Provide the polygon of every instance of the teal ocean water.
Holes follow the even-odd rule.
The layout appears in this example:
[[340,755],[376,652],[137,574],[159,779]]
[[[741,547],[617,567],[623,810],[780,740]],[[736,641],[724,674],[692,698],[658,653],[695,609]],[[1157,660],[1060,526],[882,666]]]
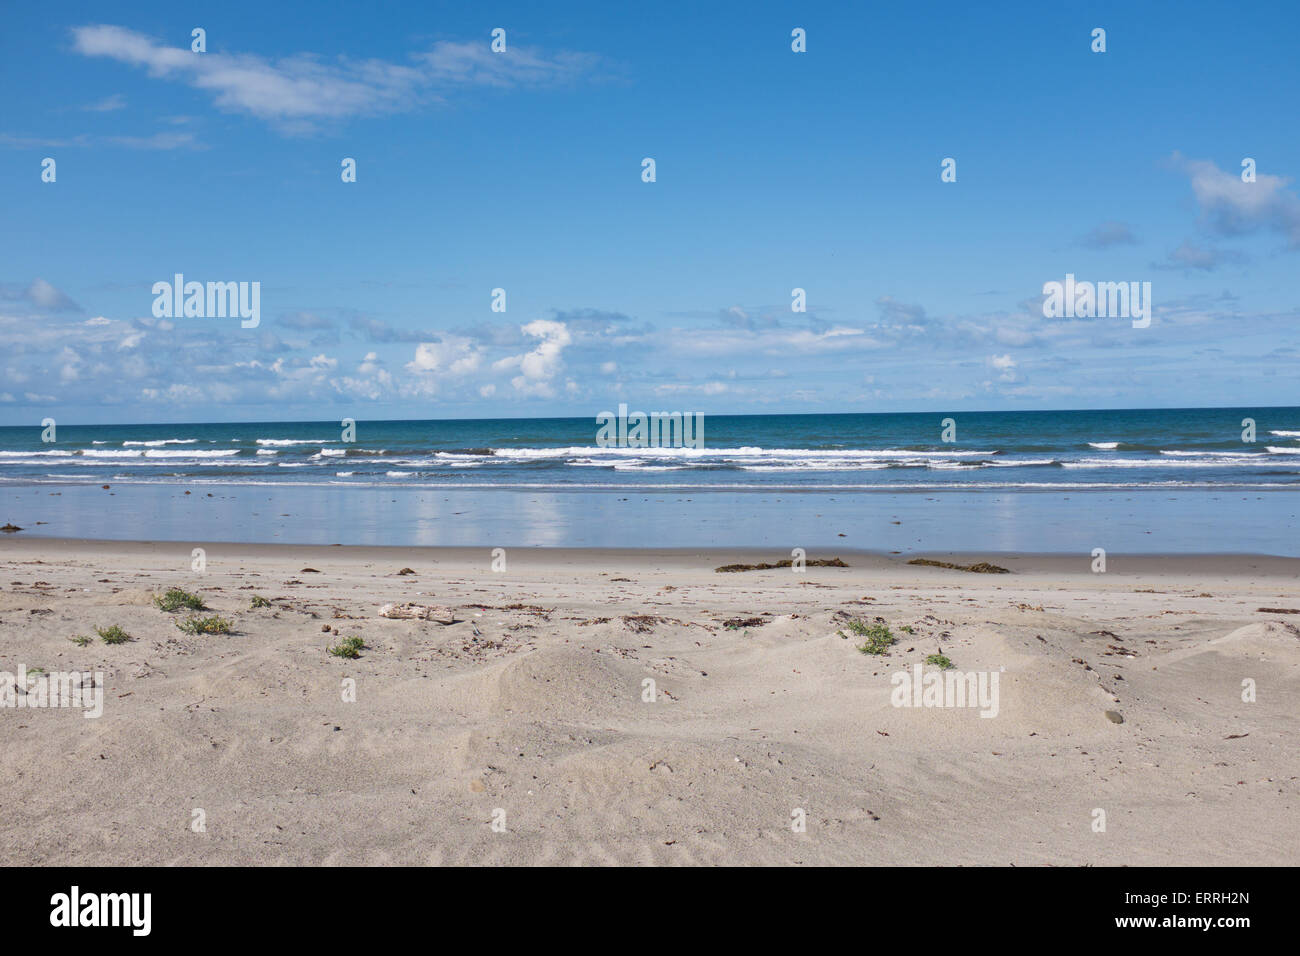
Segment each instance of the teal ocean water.
[[[904,553],[924,550],[1060,552],[1243,553],[1299,555],[1300,469],[1300,407],[979,413],[707,416],[699,447],[610,447],[599,442],[597,418],[458,421],[358,421],[351,436],[336,422],[57,426],[55,442],[43,442],[40,426],[0,428],[0,517],[35,535],[190,542],[241,541],[441,546],[694,547],[853,548]],[[1245,419],[1254,421],[1254,441],[1242,440]]]
[[[574,490],[942,491],[1241,487],[1279,489],[1300,487],[1300,408],[1264,408],[894,414],[705,416],[702,447],[600,447],[596,418],[356,422],[354,441],[345,441],[340,422],[159,425],[59,426],[53,443],[42,441],[40,426],[0,428],[0,484],[146,483],[214,486],[244,484]],[[1244,419],[1255,421],[1255,441],[1242,441]],[[944,419],[951,419],[950,441],[943,441]]]

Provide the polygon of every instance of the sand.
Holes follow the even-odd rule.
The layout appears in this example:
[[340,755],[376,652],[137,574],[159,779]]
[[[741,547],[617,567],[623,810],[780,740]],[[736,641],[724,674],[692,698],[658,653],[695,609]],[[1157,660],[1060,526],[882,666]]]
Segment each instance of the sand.
[[[206,544],[206,571],[193,572],[189,545],[49,540],[12,535],[0,540],[0,670],[103,671],[103,716],[90,720],[74,709],[0,709],[0,864],[642,864],[1295,865],[1300,842],[1300,614],[1263,610],[1300,608],[1300,559],[1110,555],[1106,574],[1091,573],[1091,556],[927,555],[962,565],[988,560],[1011,574],[973,574],[847,550],[808,555],[843,558],[849,566],[715,573],[716,566],[786,559],[777,552],[509,550],[501,572],[487,549],[403,549]],[[893,706],[893,674],[938,671],[925,657],[943,653],[959,674],[999,678],[996,717],[976,707]],[[235,626],[233,634],[187,635],[150,598],[172,585],[192,590]],[[852,618],[884,622],[899,639],[884,656],[865,655],[847,629]],[[378,608],[400,602],[448,606],[456,623],[382,618]],[[79,646],[69,638],[117,623],[133,641]],[[351,635],[367,645],[353,661],[326,652]],[[1255,700],[1243,701],[1243,681],[1254,681]],[[255,593],[272,606],[250,608]]]

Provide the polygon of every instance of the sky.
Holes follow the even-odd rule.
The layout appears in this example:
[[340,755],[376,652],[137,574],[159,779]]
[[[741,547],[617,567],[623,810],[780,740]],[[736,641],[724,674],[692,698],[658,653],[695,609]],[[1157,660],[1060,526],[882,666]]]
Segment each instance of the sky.
[[[0,424],[365,419],[591,416],[615,406],[719,414],[1300,404],[1300,124],[1296,123],[1300,4],[1120,3],[524,3],[4,5],[0,45]],[[1123,317],[1045,317],[1043,285],[1069,276],[1092,282],[1150,282],[1153,315],[1146,329]],[[155,282],[259,282],[258,326],[231,317],[155,316]],[[343,182],[343,159],[356,160],[356,182]],[[192,51],[194,29],[204,30],[205,52]]]

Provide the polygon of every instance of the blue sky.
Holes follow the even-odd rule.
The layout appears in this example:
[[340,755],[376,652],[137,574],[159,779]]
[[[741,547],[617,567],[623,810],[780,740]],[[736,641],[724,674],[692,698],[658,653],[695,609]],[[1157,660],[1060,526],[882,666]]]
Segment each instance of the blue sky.
[[[592,415],[617,405],[714,413],[1296,404],[1300,366],[1300,212],[1295,3],[917,4],[654,3],[253,5],[248,3],[8,6],[0,39],[0,423],[91,422]],[[1155,318],[1145,330],[1122,318],[1044,319],[1041,287],[1070,273],[1085,281],[1151,281]],[[261,325],[244,330],[237,319],[154,318],[152,285],[179,272],[189,280],[261,282]],[[340,181],[342,158],[357,159],[357,183]],[[190,52],[192,28],[206,30],[207,53]],[[957,160],[957,182],[940,182],[943,158]],[[807,53],[791,51],[793,28],[807,30]],[[506,53],[490,51],[494,27],[506,29]],[[1242,158],[1257,161],[1256,182],[1241,182]],[[1106,53],[1091,52],[1093,28],[1106,29]],[[807,312],[791,311],[793,288],[806,289]],[[506,289],[506,313],[491,311],[492,289]],[[43,158],[56,160],[57,181],[41,182]],[[654,157],[657,181],[642,182],[642,158]]]

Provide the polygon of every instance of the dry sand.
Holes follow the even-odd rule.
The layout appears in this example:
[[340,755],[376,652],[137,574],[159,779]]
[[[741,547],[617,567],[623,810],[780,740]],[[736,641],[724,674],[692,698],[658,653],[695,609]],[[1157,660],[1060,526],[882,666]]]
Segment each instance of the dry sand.
[[[493,572],[488,550],[207,545],[207,572],[194,574],[188,545],[61,541],[13,536],[0,540],[0,670],[104,671],[104,716],[90,720],[73,710],[0,709],[0,864],[29,864],[1296,864],[1300,840],[1300,615],[1259,611],[1300,607],[1300,559],[1239,557],[1111,557],[1107,574],[1090,573],[1090,558],[966,555],[1012,569],[1004,576],[908,565],[893,557],[839,551],[850,567],[715,573],[717,565],[784,558],[774,553],[510,550],[505,573]],[[998,716],[983,719],[976,708],[893,707],[891,676],[940,652],[961,671],[999,674]],[[231,635],[186,636],[150,597],[173,585],[193,590],[236,627]],[[884,620],[900,639],[887,656],[868,656],[842,635],[849,617]],[[379,606],[400,601],[451,605],[457,623],[381,619]],[[78,647],[69,638],[116,623],[135,640]],[[325,648],[355,634],[368,646],[355,661],[330,656]],[[343,701],[344,678],[356,680],[356,702]],[[1255,681],[1257,701],[1243,702],[1243,680]],[[642,700],[647,677],[655,681],[656,701]],[[253,593],[274,606],[250,610]],[[792,829],[802,809],[807,832]]]

